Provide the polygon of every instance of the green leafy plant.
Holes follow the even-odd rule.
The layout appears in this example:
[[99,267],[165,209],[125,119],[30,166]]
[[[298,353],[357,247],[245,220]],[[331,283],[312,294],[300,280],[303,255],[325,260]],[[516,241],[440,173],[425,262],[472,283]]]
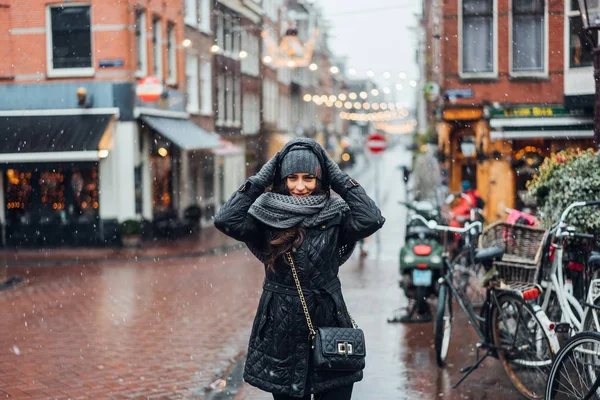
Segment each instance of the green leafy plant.
[[[528,194],[536,199],[539,213],[544,225],[548,226],[559,219],[561,214],[567,206],[576,201],[587,201],[600,200],[600,153],[595,152],[591,149],[585,150],[569,149],[557,153],[545,159],[539,169],[539,174],[527,183]],[[593,233],[600,228],[600,206],[575,208],[569,215],[568,224],[577,228],[580,232]]]
[[129,219],[131,220],[126,220],[121,223],[119,227],[120,229],[120,234],[123,236],[141,235],[142,231],[142,224],[140,221]]

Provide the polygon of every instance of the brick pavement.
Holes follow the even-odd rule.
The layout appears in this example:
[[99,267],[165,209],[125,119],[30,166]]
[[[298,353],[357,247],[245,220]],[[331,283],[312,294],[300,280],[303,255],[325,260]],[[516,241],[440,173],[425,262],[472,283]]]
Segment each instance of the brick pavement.
[[[156,254],[161,261],[128,259],[126,252],[115,251],[121,258],[94,260],[87,251],[85,261],[77,265],[57,265],[45,268],[8,266],[9,275],[20,274],[28,277],[28,284],[17,289],[0,292],[0,397],[20,399],[154,399],[204,398],[205,388],[219,376],[246,347],[263,277],[262,266],[243,249],[215,257],[210,256],[173,258],[179,254],[173,249],[186,244],[178,243],[170,247],[145,248],[134,253],[145,256]],[[44,253],[43,260],[60,261],[58,250]],[[199,244],[194,248],[188,241],[188,253],[203,250]],[[213,244],[226,244],[229,240],[215,236]],[[17,260],[35,261],[34,257],[26,258],[21,251]],[[62,259],[68,258],[75,251],[66,251]]]

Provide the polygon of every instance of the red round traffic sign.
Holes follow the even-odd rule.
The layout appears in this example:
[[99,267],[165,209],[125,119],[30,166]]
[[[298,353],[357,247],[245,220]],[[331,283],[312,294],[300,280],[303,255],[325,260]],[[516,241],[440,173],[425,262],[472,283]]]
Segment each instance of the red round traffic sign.
[[163,92],[163,87],[160,81],[156,78],[152,76],[147,76],[139,81],[136,87],[136,94],[141,101],[148,102],[153,102],[159,99]]
[[378,154],[386,150],[387,146],[387,141],[385,135],[381,133],[376,132],[368,135],[366,144],[367,148],[370,152],[374,154]]

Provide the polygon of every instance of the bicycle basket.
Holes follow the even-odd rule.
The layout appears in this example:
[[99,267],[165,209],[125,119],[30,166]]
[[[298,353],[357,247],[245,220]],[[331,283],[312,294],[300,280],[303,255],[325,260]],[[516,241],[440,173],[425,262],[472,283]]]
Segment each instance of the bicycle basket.
[[534,283],[536,274],[538,268],[537,265],[531,264],[516,263],[510,262],[498,261],[493,263],[497,270],[499,278],[507,282]]

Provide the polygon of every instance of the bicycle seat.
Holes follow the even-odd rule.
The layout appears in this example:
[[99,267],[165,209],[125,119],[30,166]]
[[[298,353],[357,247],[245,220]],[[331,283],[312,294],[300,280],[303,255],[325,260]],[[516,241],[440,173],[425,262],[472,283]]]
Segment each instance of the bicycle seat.
[[485,248],[479,248],[475,249],[474,260],[479,263],[487,263],[500,260],[504,254],[504,249],[497,247],[489,247]]
[[589,259],[588,260],[588,266],[592,268],[600,268],[600,252],[592,252],[592,253]]

